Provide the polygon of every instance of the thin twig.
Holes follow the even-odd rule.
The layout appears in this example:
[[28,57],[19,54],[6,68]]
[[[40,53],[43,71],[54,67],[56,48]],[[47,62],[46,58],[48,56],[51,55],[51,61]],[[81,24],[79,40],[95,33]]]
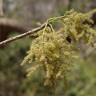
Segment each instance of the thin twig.
[[29,31],[24,33],[10,38],[1,42],[0,43],[0,47],[4,45],[6,45],[6,44],[11,42],[22,38],[26,36],[28,36],[43,29],[45,27],[45,23],[41,25],[41,26]]
[[[24,33],[10,38],[6,40],[0,42],[0,47],[7,44],[8,43],[9,43],[18,39],[20,39],[26,36],[28,36],[34,33],[39,31],[45,27],[46,25],[46,21],[45,23],[41,25],[41,26],[29,31]],[[47,22],[47,23],[49,27],[49,23],[58,19],[64,18],[64,16],[58,16],[60,17],[56,17],[48,19]]]

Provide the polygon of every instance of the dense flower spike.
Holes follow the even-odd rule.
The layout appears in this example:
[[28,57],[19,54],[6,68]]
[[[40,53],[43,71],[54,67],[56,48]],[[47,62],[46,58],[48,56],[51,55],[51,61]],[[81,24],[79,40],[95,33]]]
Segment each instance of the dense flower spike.
[[[25,57],[22,63],[23,66],[24,64],[28,66],[28,76],[32,75],[32,74],[36,69],[41,67],[43,68],[45,73],[46,73],[45,76],[46,79],[44,84],[46,85],[50,84],[51,85],[55,84],[55,82],[58,78],[62,77],[67,76],[67,73],[71,71],[73,66],[73,62],[78,56],[78,49],[76,45],[77,44],[82,40],[84,43],[89,45],[94,43],[94,38],[96,35],[96,30],[89,25],[93,23],[93,21],[89,18],[91,17],[87,14],[75,12],[75,11],[73,10],[66,12],[64,16],[51,18],[52,19],[47,20],[46,25],[44,28],[37,33],[36,34],[38,37],[33,40],[29,51],[28,52],[27,56]],[[56,22],[62,24],[58,29],[53,28],[53,23]]]

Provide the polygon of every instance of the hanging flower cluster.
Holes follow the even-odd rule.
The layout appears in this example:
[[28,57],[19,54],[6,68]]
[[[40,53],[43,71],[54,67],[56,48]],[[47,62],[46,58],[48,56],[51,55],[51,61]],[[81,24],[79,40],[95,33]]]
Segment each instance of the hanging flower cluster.
[[[96,35],[96,30],[93,28],[92,28],[90,24],[94,23],[93,22],[90,18],[89,14],[87,12],[86,14],[82,13],[74,12],[76,11],[73,10],[66,12],[64,16],[56,17],[50,19],[46,21],[45,27],[36,34],[34,35],[37,35],[37,39],[36,37],[33,41],[32,39],[32,44],[29,51],[28,51],[27,55],[24,59],[22,63],[22,65],[27,65],[28,67],[27,72],[28,70],[28,76],[31,76],[35,70],[36,71],[38,68],[42,67],[42,68],[45,73],[45,85],[51,85],[55,84],[55,81],[59,78],[66,76],[67,73],[71,71],[73,66],[73,62],[78,56],[78,49],[76,46],[76,44],[80,42],[82,39],[84,42],[84,43],[89,45],[93,43],[95,35]],[[55,22],[59,23],[62,25],[58,28],[57,29],[52,26],[54,26],[53,23]]]

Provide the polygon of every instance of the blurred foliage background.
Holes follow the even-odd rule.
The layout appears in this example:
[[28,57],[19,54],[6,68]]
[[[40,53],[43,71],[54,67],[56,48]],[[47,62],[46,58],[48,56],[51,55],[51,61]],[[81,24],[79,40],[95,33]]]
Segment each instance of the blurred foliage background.
[[[58,80],[58,83],[55,89],[53,88],[45,87],[43,83],[41,71],[39,70],[36,72],[34,74],[30,79],[26,78],[26,72],[25,70],[20,64],[26,54],[26,51],[29,49],[30,45],[32,39],[27,37],[20,40],[18,40],[9,44],[2,48],[0,48],[0,96],[65,96],[64,88],[64,84],[63,80]],[[96,8],[96,0],[4,0],[4,15],[8,18],[16,19],[18,21],[23,24],[29,29],[36,27],[40,23],[44,22],[47,19],[53,16],[57,16],[64,15],[65,11],[72,9],[74,9],[77,11],[83,12],[87,12],[95,8]],[[87,48],[87,54],[91,49],[92,51],[88,56],[88,53],[85,57],[85,50],[81,49],[82,59],[75,61],[75,67],[74,69],[68,78],[69,78],[69,87],[67,91],[68,91],[68,96],[96,96],[96,50],[91,48]],[[17,32],[12,32],[7,34],[9,34],[9,38],[11,36],[17,35]]]

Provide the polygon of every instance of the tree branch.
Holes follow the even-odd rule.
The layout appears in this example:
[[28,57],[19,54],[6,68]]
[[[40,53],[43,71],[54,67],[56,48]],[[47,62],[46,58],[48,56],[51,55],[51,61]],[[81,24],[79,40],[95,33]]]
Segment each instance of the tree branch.
[[39,31],[45,27],[45,23],[41,25],[41,26],[29,31],[24,33],[10,38],[1,42],[0,43],[0,47],[4,45],[6,45],[6,44],[11,42],[22,38],[26,36],[28,36],[34,33]]

